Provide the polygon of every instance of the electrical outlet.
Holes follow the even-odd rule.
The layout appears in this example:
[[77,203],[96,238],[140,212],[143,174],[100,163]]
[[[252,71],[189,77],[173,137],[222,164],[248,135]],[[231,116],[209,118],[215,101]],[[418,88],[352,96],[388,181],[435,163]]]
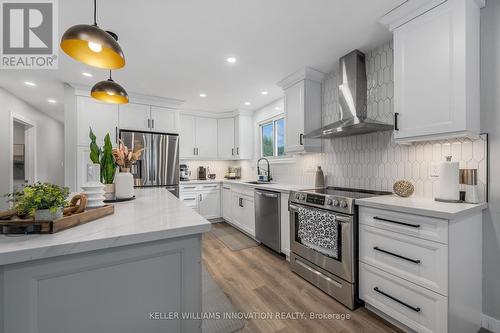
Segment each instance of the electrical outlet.
[[439,177],[439,163],[437,162],[432,162],[430,166],[430,177]]

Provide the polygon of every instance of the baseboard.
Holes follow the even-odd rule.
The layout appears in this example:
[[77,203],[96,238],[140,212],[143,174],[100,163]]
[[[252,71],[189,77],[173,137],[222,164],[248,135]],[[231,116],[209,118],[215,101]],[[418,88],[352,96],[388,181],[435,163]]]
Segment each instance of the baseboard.
[[494,333],[500,333],[500,320],[489,316],[484,314],[482,314],[481,326],[486,329]]

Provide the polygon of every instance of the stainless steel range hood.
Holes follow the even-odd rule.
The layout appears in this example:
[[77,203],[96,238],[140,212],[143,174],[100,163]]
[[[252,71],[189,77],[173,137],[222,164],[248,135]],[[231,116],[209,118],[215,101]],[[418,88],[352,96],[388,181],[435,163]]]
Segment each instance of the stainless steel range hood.
[[340,83],[339,88],[339,105],[341,118],[339,121],[326,125],[319,129],[306,134],[304,138],[326,138],[357,135],[372,132],[394,130],[394,125],[385,123],[373,119],[367,118],[367,84],[365,60],[365,55],[357,49],[339,59],[339,66]]

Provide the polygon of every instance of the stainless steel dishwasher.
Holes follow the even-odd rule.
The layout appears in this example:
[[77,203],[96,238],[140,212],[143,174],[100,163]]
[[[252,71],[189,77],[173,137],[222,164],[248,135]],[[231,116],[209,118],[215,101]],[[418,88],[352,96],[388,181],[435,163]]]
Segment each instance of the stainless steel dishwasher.
[[281,252],[281,232],[280,223],[281,213],[280,208],[281,204],[280,197],[280,193],[258,189],[255,189],[254,195],[255,199],[255,227],[256,239],[273,250],[279,253]]

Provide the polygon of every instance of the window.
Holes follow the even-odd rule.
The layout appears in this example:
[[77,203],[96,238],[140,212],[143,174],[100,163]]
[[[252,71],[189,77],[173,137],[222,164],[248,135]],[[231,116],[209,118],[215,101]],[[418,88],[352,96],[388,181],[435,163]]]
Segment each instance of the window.
[[284,118],[278,118],[264,123],[260,125],[261,133],[261,157],[277,157],[285,155],[285,122]]

